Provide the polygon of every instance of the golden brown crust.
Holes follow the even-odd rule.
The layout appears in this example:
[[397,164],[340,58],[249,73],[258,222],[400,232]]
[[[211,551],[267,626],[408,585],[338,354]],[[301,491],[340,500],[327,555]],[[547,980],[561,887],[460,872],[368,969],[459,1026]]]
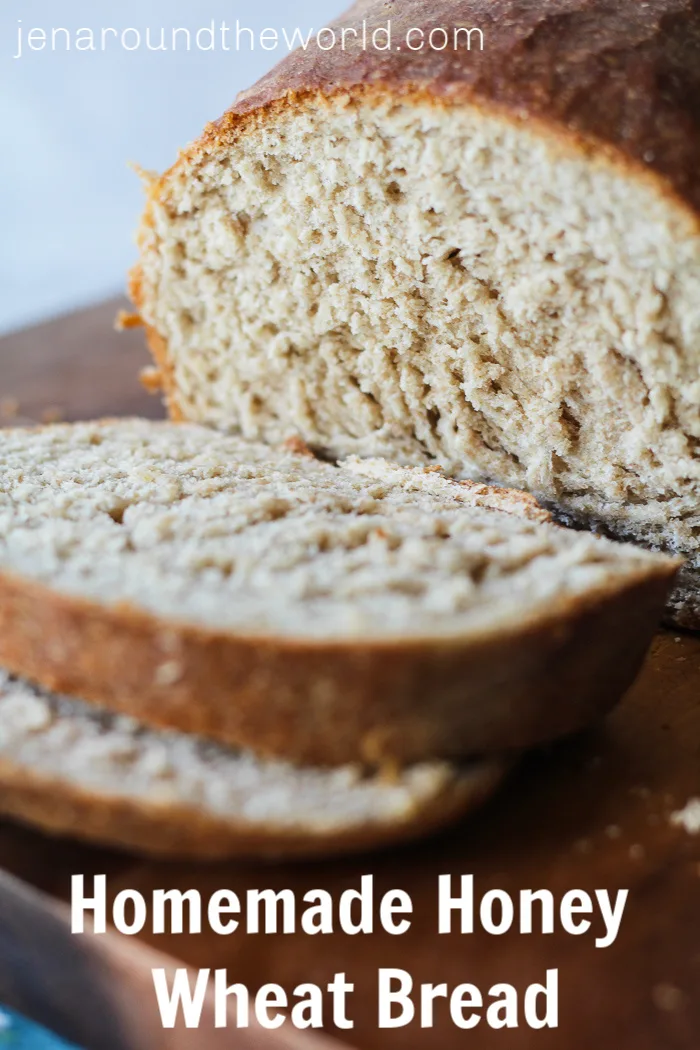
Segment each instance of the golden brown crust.
[[127,331],[136,328],[143,327],[143,320],[140,314],[136,312],[130,312],[123,310],[119,310],[115,319],[115,329],[118,331]]
[[[383,84],[392,92],[422,88],[436,99],[494,105],[521,121],[535,118],[550,126],[558,137],[606,146],[625,164],[653,173],[697,214],[700,210],[700,43],[700,6],[696,0],[619,0],[615,4],[599,0],[461,0],[406,0],[388,5],[384,0],[359,0],[334,26],[356,29],[359,35],[346,34],[344,46],[325,51],[312,47],[291,54],[248,91],[243,92],[221,120],[209,126],[201,145],[213,143],[242,117],[294,92],[323,92]],[[409,50],[363,48],[363,22],[370,35],[375,27],[385,26],[390,17],[394,39],[404,41],[409,29],[422,29],[426,36],[436,27],[445,27],[450,41],[457,27],[481,28],[485,47]]]
[[[169,356],[167,343],[154,327],[143,320],[143,325],[146,335],[146,341],[155,361],[159,377],[159,386],[164,395],[163,399],[171,419],[180,420],[184,418],[177,402],[177,391],[173,364]],[[143,274],[140,266],[136,265],[129,273],[128,292],[132,301],[141,315],[144,304]],[[149,392],[155,392],[152,388]]]
[[480,637],[350,643],[275,637],[246,637],[161,619],[126,605],[105,605],[57,593],[40,584],[0,573],[0,665],[57,692],[75,695],[157,726],[168,726],[312,765],[456,758],[520,749],[576,730],[610,709],[632,682],[643,661],[677,565],[659,559],[652,574],[641,568],[638,578],[608,586],[579,599],[554,602],[527,621]]
[[144,389],[150,394],[155,395],[162,392],[163,386],[163,380],[160,370],[156,367],[143,368],[139,375],[139,380]]
[[446,781],[440,792],[389,823],[368,823],[354,828],[320,833],[300,828],[289,832],[236,818],[226,819],[193,807],[105,795],[89,791],[58,776],[51,776],[0,758],[0,812],[49,833],[138,851],[149,855],[174,858],[213,859],[235,856],[254,858],[318,857],[380,848],[429,834],[455,821],[478,807],[494,792],[504,777],[506,765],[496,760],[480,763]]
[[[314,47],[294,51],[247,91],[241,92],[221,118],[207,125],[201,138],[182,151],[175,165],[160,178],[148,182],[149,201],[163,198],[172,174],[274,119],[278,113],[341,94],[369,103],[391,99],[453,106],[468,105],[531,129],[565,151],[586,155],[624,170],[632,177],[652,182],[659,193],[680,207],[696,232],[700,230],[700,187],[695,173],[700,169],[700,9],[697,0],[621,0],[616,5],[603,0],[559,0],[555,6],[540,0],[406,0],[389,8],[384,0],[360,0],[330,28],[356,30],[345,35],[346,46],[324,51]],[[404,39],[409,29],[421,29],[426,37],[435,26],[445,27],[450,39],[457,27],[478,27],[484,32],[484,47],[381,51],[361,45],[375,27],[385,26],[390,17],[395,39]],[[142,235],[152,227],[148,205],[142,223]]]

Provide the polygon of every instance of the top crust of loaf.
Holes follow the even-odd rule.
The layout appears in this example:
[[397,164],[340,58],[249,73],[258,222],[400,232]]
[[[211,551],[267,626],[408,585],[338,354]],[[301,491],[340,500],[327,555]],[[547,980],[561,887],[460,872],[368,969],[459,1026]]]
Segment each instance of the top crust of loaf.
[[[346,47],[323,51],[313,47],[294,52],[250,89],[240,94],[231,109],[207,130],[198,148],[207,151],[245,126],[245,115],[262,111],[281,98],[294,106],[299,93],[318,92],[328,94],[352,88],[395,92],[423,89],[435,100],[451,103],[467,100],[501,109],[518,121],[539,119],[563,141],[569,140],[579,148],[597,148],[616,162],[653,174],[698,217],[700,203],[700,11],[695,0],[616,0],[556,0],[401,0],[400,4],[361,0],[334,24],[358,29],[358,37],[346,36]],[[368,32],[390,19],[397,40],[415,26],[428,33],[435,27],[445,27],[450,35],[459,26],[482,28],[485,41],[483,48],[384,52],[362,49],[362,23],[366,19]]]

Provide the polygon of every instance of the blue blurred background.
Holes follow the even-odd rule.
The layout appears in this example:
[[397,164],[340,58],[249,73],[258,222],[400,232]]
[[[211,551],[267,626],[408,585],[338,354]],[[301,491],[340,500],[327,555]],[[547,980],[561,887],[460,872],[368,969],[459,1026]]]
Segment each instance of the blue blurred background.
[[[0,0],[0,126],[3,146],[0,170],[0,333],[120,292],[124,285],[124,273],[134,259],[133,234],[141,206],[142,190],[129,162],[160,171],[173,162],[179,149],[199,134],[206,122],[221,115],[241,89],[248,86],[287,53],[286,44],[271,52],[259,47],[259,33],[263,28],[317,30],[342,11],[344,0],[259,0],[254,4],[237,0],[43,0]],[[242,36],[242,50],[184,51],[184,35],[180,51],[124,50],[109,36],[106,51],[65,51],[64,35],[56,35],[57,50],[29,51],[17,60],[19,28],[26,35],[31,28],[67,28],[73,42],[79,28],[93,28],[98,38],[101,28],[152,30],[151,42],[157,45],[161,28],[169,44],[174,27],[197,29],[225,22],[234,28],[237,21],[256,32],[256,50],[250,52],[247,34]]]

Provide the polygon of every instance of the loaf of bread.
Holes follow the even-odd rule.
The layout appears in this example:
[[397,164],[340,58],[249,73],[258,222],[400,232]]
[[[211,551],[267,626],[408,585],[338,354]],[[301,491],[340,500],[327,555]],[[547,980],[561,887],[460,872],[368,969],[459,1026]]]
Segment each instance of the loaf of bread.
[[[439,463],[460,475],[528,489],[568,521],[688,558],[667,613],[677,624],[700,628],[700,11],[695,0],[400,0],[363,0],[337,24],[338,46],[325,51],[313,45],[292,55],[247,93],[151,187],[131,293],[145,321],[171,411],[177,418],[239,427],[248,438],[278,441],[293,432],[336,456],[357,453]],[[362,43],[391,19],[392,44],[385,52]]]
[[0,431],[0,666],[58,692],[77,696],[138,719],[312,765],[405,763],[438,758],[463,758],[518,749],[574,731],[611,707],[631,682],[644,656],[677,566],[674,560],[554,525],[531,496],[448,479],[436,471],[354,459],[339,465],[318,460],[297,442],[278,450],[191,424],[125,420]]
[[383,846],[433,831],[479,805],[501,781],[506,764],[495,759],[454,766],[435,762],[408,767],[392,778],[380,775],[367,777],[360,768],[349,766],[333,769],[297,768],[280,760],[262,761],[249,752],[231,750],[203,739],[169,730],[150,730],[131,719],[102,711],[79,700],[49,693],[0,671],[0,812],[51,832],[165,856],[208,858],[241,855],[260,857],[311,856]]

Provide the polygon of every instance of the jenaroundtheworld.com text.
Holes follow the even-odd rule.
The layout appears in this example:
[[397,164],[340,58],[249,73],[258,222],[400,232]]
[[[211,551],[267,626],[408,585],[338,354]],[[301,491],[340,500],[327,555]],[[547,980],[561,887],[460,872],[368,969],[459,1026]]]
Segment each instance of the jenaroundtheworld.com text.
[[480,28],[435,26],[431,29],[415,27],[399,31],[390,19],[380,25],[369,25],[366,20],[359,26],[350,27],[294,28],[267,28],[255,30],[242,24],[212,21],[198,27],[116,27],[112,26],[71,28],[63,26],[30,26],[18,19],[13,57],[17,60],[39,53],[84,53],[120,50],[127,52],[192,52],[292,51],[296,49],[327,51],[336,49],[386,52],[391,51],[432,51],[485,50],[484,32]]

